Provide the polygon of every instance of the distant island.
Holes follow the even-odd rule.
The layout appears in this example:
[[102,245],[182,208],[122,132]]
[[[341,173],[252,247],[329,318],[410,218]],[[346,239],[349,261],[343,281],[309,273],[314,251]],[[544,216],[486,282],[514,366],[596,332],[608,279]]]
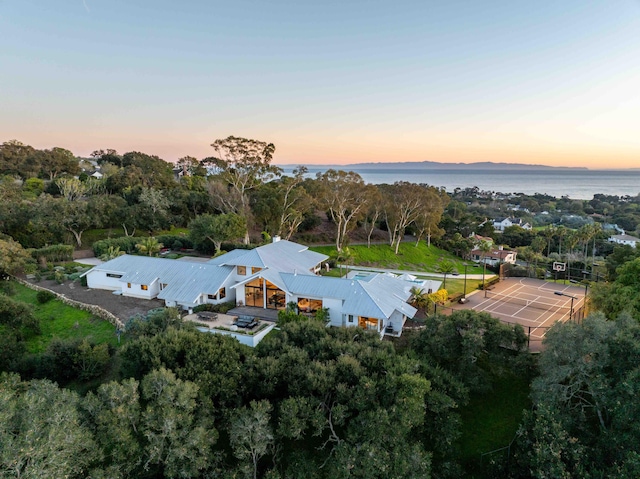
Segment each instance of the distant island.
[[[396,169],[411,169],[448,170],[491,170],[495,169],[506,170],[524,170],[528,171],[551,170],[589,170],[585,167],[560,167],[543,165],[494,162],[487,161],[483,162],[464,163],[460,162],[454,163],[449,163],[430,161],[409,161],[405,162],[378,162],[356,163],[341,165],[306,165],[314,169],[330,169],[328,168],[347,170],[347,169],[368,170],[375,170],[391,168]],[[287,168],[294,166],[292,165],[278,165]]]

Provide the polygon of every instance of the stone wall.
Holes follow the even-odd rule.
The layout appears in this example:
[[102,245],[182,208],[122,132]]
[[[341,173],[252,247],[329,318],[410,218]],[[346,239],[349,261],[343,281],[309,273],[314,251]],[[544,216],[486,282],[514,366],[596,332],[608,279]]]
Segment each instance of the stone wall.
[[43,287],[31,283],[20,278],[15,278],[18,282],[31,289],[37,291],[46,291],[52,293],[59,300],[65,304],[88,312],[93,315],[109,322],[122,331],[125,329],[123,321],[110,312],[99,306],[84,303],[68,298],[64,295]]

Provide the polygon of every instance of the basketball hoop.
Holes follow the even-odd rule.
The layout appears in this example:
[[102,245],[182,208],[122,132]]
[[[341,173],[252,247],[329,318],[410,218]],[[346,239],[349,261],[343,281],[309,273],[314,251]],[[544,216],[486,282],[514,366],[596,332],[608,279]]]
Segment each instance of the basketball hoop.
[[553,265],[553,270],[558,272],[562,272],[566,271],[566,263],[560,262],[554,262]]

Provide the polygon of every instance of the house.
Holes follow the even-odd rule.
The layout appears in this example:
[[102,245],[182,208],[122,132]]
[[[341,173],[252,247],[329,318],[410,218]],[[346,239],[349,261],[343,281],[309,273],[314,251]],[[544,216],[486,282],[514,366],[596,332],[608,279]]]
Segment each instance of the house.
[[628,245],[636,249],[636,244],[640,242],[640,238],[635,237],[627,234],[620,234],[616,235],[612,235],[608,241],[622,245]]
[[502,217],[500,218],[496,218],[493,222],[493,226],[496,231],[503,231],[507,228],[513,226],[519,226],[523,228],[528,230],[532,229],[531,225],[520,218],[508,218]]
[[235,300],[236,305],[275,310],[283,309],[293,302],[301,313],[310,314],[322,308],[328,311],[330,325],[341,327],[359,326],[377,331],[382,336],[386,334],[400,335],[405,321],[415,315],[416,310],[406,302],[411,298],[411,287],[424,287],[425,283],[407,275],[401,277],[390,274],[363,274],[350,278],[336,278],[317,276],[321,266],[328,256],[311,251],[305,246],[275,237],[274,242],[251,250],[237,249],[204,263],[199,263],[158,258],[124,255],[93,268],[85,274],[89,288],[113,290],[115,294],[148,299],[156,298],[164,300],[166,305],[190,311],[196,306],[207,303],[214,304]]
[[493,238],[480,235],[476,234],[473,231],[469,237],[469,239],[472,241],[474,248],[477,248],[480,244],[484,242],[493,245]]
[[504,250],[502,246],[498,246],[485,254],[480,249],[475,249],[470,252],[471,259],[475,262],[479,263],[483,262],[491,266],[495,266],[506,263],[514,264],[516,263],[517,251]]

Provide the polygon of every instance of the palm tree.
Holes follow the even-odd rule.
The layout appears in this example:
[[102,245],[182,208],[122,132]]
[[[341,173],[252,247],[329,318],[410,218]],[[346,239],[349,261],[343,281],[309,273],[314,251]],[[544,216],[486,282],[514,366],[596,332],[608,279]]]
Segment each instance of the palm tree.
[[449,260],[443,260],[436,266],[436,272],[444,275],[443,285],[443,289],[447,290],[446,289],[446,282],[447,274],[452,274],[455,270],[455,266],[453,262]]
[[99,259],[103,261],[108,261],[125,254],[118,246],[112,246],[109,246],[105,253],[101,255]]
[[154,256],[163,248],[163,244],[159,243],[155,237],[146,237],[139,243],[135,245],[139,252],[145,253],[149,256]]
[[414,307],[419,308],[426,308],[430,301],[428,297],[428,293],[423,290],[425,289],[415,286],[410,289],[410,293],[412,294],[411,303]]

